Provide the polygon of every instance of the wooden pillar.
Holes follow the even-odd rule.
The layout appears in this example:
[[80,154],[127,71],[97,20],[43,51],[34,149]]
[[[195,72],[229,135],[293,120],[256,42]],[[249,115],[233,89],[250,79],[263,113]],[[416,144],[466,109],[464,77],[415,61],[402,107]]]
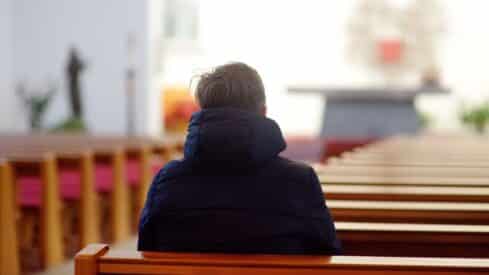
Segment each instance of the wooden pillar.
[[130,224],[129,191],[129,187],[126,181],[125,156],[122,149],[117,149],[114,153],[112,157],[113,177],[114,181],[113,186],[113,190],[111,196],[111,212],[112,224],[111,222],[112,230],[112,241],[116,242],[128,239],[130,236]]
[[92,153],[88,151],[82,154],[80,161],[81,187],[80,208],[80,247],[82,248],[91,243],[95,243],[99,242],[101,237],[100,228],[100,219],[99,210],[100,212],[99,201],[95,190],[94,159]]
[[15,189],[11,167],[8,163],[0,160],[0,275],[20,275],[19,254],[19,248],[17,238],[16,215],[17,211]]
[[40,230],[41,232],[41,250],[42,264],[44,268],[48,268],[60,263],[64,260],[61,224],[61,214],[62,208],[59,191],[59,187],[57,167],[55,157],[49,154],[44,156],[41,162],[41,167],[40,171],[42,183],[42,193],[41,216],[40,222],[41,226]]
[[147,146],[143,147],[140,152],[141,174],[141,180],[138,191],[137,198],[137,206],[136,225],[139,221],[139,216],[144,206],[146,198],[147,193],[149,189],[153,175],[152,174],[151,159],[152,155],[151,148]]

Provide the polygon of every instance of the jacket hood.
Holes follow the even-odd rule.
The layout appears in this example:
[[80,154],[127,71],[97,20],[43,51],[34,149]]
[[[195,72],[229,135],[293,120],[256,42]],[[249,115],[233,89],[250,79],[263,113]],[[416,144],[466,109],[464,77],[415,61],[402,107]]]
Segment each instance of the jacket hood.
[[193,114],[189,125],[184,152],[184,160],[189,161],[194,165],[208,168],[217,167],[221,169],[224,167],[234,168],[254,166],[273,158],[286,148],[286,144],[283,137],[280,129],[276,122],[261,115],[234,108],[215,108],[211,109],[204,109]]

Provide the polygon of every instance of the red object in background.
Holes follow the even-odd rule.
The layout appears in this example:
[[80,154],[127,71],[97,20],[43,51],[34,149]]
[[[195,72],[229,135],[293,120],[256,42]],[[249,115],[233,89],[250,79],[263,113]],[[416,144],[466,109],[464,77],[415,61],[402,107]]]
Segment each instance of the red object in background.
[[378,45],[379,55],[381,59],[382,62],[386,64],[391,64],[398,63],[401,61],[402,49],[402,44],[400,40],[396,39],[387,39],[379,41]]
[[195,102],[191,101],[183,101],[178,104],[178,105],[175,112],[176,116],[185,119],[187,122],[191,117],[191,115],[195,112],[199,110],[199,108]]
[[350,151],[358,147],[366,145],[376,141],[376,138],[324,138],[300,136],[288,136],[286,139],[287,145],[287,149],[280,155],[297,161],[319,162],[326,162],[327,158],[340,156],[344,152]]
[[321,162],[326,162],[328,158],[340,156],[344,152],[350,151],[358,147],[364,146],[376,141],[378,139],[372,138],[329,138],[324,140],[324,152],[325,152],[321,158]]
[[319,162],[322,155],[323,150],[324,142],[321,138],[317,137],[305,136],[287,136],[286,139],[287,146],[285,150],[281,154],[282,157],[288,158],[292,160],[299,161],[315,162]]

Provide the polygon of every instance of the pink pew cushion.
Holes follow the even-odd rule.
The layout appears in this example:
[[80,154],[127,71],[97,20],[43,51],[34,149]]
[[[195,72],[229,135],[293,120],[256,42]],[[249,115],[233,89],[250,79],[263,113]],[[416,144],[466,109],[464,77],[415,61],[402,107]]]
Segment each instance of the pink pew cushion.
[[67,169],[60,172],[60,185],[61,197],[65,200],[79,200],[81,195],[81,175],[79,171],[72,169]]
[[[26,176],[18,178],[18,185],[17,200],[21,207],[31,207],[38,208],[41,206],[42,196],[42,183],[41,178],[34,176]],[[78,200],[81,194],[81,190],[80,186],[81,182],[80,178],[81,176],[77,170],[62,170],[59,175],[60,193],[62,200]]]
[[114,178],[112,166],[109,164],[96,164],[95,169],[95,181],[96,191],[104,193],[109,192],[112,190],[113,186],[113,182]]
[[40,208],[41,206],[42,186],[40,178],[32,176],[27,176],[18,178],[17,187],[17,200],[21,207],[27,207]]
[[141,176],[141,171],[140,162],[136,159],[130,159],[126,161],[126,173],[127,181],[130,186],[136,186],[140,184]]

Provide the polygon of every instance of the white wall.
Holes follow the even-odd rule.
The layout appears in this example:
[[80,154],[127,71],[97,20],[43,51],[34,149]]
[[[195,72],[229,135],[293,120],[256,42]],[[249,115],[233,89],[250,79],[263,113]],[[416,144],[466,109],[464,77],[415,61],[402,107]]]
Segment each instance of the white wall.
[[[134,33],[138,41],[136,59],[138,72],[137,129],[139,133],[157,133],[160,128],[159,95],[160,83],[153,78],[155,58],[161,58],[155,49],[160,7],[157,0],[86,0],[82,1],[66,0],[29,1],[25,0],[0,0],[0,130],[13,130],[25,128],[25,121],[12,88],[15,82],[24,79],[34,82],[56,79],[61,88],[47,115],[47,124],[55,124],[68,115],[64,70],[68,49],[73,44],[77,46],[89,66],[82,80],[87,123],[94,132],[124,133],[125,129],[124,75],[127,64],[126,40],[129,33]],[[244,61],[257,68],[263,76],[267,90],[269,115],[280,123],[285,132],[293,134],[316,134],[319,129],[323,103],[321,96],[307,96],[288,94],[285,89],[287,85],[297,83],[311,83],[329,85],[364,83],[370,75],[348,63],[345,50],[346,40],[345,28],[348,19],[359,0],[327,1],[299,0],[289,1],[235,0],[200,1],[201,12],[200,16],[201,26],[199,52],[188,55],[181,63],[174,53],[167,53],[163,74],[168,78],[189,80],[195,70],[209,67],[233,60]],[[419,107],[437,118],[436,128],[447,129],[457,127],[456,108],[461,100],[476,102],[489,97],[489,78],[485,77],[489,61],[489,37],[486,29],[489,24],[489,18],[486,14],[489,4],[487,0],[441,1],[446,11],[448,32],[439,53],[444,83],[454,92],[450,97],[423,97],[418,102]]]
[[26,80],[35,83],[41,83],[53,78],[57,81],[60,89],[47,114],[46,121],[47,125],[53,125],[67,118],[69,114],[69,108],[64,70],[70,46],[73,45],[77,47],[88,67],[81,77],[86,122],[91,130],[98,133],[124,133],[126,128],[125,109],[125,71],[128,65],[127,42],[130,32],[136,37],[137,45],[135,57],[137,73],[137,94],[136,103],[137,109],[136,126],[137,132],[144,133],[148,130],[146,110],[147,103],[148,69],[147,49],[148,45],[147,31],[148,27],[147,17],[148,9],[147,1],[119,0],[85,0],[81,1],[53,0],[34,1],[24,0],[15,0],[13,7],[13,30],[14,62],[13,71],[15,81]]
[[[201,37],[202,47],[210,58],[204,66],[215,65],[232,60],[244,61],[256,67],[262,75],[266,86],[270,116],[280,123],[285,132],[293,134],[318,134],[323,105],[321,97],[312,95],[305,96],[288,94],[285,90],[286,85],[297,83],[308,83],[330,85],[351,85],[367,83],[372,76],[349,63],[345,46],[347,42],[346,24],[359,0],[327,1],[300,0],[292,1],[265,1],[255,0],[237,1],[215,0],[202,3],[202,24]],[[489,18],[487,14],[489,2],[485,0],[457,1],[441,1],[446,14],[447,31],[440,49],[440,64],[444,84],[453,90],[451,96],[423,96],[417,103],[422,110],[429,113],[436,119],[435,129],[453,129],[458,127],[457,110],[460,101],[478,102],[482,98],[489,98],[489,79],[486,74],[489,61],[489,37],[487,29]]]
[[20,112],[20,106],[15,104],[16,100],[13,90],[12,71],[12,23],[12,4],[14,0],[0,0],[0,132],[18,130],[19,126],[16,122],[17,118],[16,113]]

